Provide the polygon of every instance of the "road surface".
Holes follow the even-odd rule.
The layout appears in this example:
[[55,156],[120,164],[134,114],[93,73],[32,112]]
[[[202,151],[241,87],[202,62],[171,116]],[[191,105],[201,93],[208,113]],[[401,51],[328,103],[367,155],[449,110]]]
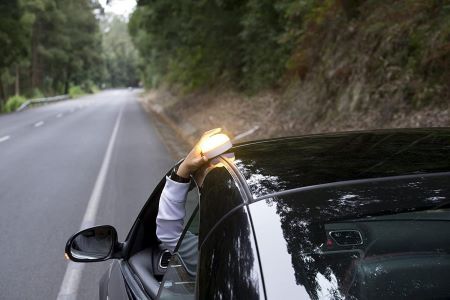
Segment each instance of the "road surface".
[[[111,224],[118,230],[119,240],[123,240],[151,191],[173,162],[150,120],[137,101],[139,91],[121,90],[110,90],[93,95],[27,110],[23,112],[0,116],[0,299],[57,299],[68,263],[64,258],[64,246],[69,236],[78,231],[86,215],[88,203],[93,197],[94,188],[101,190],[97,209],[89,209],[95,224]],[[77,299],[98,299],[98,281],[109,262],[85,264],[76,292]]]

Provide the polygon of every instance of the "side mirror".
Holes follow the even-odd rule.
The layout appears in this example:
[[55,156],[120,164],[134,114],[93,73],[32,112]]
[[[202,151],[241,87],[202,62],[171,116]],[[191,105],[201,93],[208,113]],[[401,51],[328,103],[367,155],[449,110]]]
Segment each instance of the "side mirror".
[[117,239],[117,232],[113,226],[106,225],[89,228],[81,231],[72,236],[68,241],[65,248],[65,253],[66,257],[75,262],[94,262],[103,261],[112,258],[116,249],[120,246]]

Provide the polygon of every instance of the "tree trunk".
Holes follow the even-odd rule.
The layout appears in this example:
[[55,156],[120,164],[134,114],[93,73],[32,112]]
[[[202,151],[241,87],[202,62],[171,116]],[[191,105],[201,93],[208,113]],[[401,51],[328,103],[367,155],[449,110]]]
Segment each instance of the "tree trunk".
[[32,36],[31,42],[32,40],[31,49],[31,64],[30,68],[31,74],[31,88],[32,90],[37,87],[38,87],[39,81],[39,77],[38,79],[39,74],[38,69],[39,68],[38,45],[39,39],[40,25],[37,21],[33,27]]
[[16,64],[15,73],[15,94],[16,96],[20,95],[20,77],[19,66],[20,65]]
[[67,66],[66,71],[66,77],[64,87],[64,94],[68,94],[69,92],[70,83],[71,71],[69,66]]
[[0,112],[2,108],[4,103],[6,100],[5,92],[4,89],[2,80],[1,76],[1,72],[0,75]]

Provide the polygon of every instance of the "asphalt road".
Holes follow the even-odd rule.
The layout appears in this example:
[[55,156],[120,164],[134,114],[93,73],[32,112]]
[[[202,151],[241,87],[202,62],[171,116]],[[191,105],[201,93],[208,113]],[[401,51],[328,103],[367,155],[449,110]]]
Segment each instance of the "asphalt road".
[[[100,169],[105,162],[107,167],[99,197],[99,203],[94,215],[96,224],[111,224],[118,230],[119,240],[123,240],[153,188],[174,162],[168,153],[152,123],[137,101],[138,91],[122,90],[110,90],[93,95],[27,110],[23,112],[0,116],[0,299],[56,299],[59,292],[68,263],[64,258],[64,246],[69,236],[78,231],[83,221],[88,203],[99,180]],[[77,290],[78,299],[98,299],[98,280],[110,262],[85,264]],[[109,143],[111,150],[107,160],[107,151]],[[116,126],[115,138],[111,139]]]

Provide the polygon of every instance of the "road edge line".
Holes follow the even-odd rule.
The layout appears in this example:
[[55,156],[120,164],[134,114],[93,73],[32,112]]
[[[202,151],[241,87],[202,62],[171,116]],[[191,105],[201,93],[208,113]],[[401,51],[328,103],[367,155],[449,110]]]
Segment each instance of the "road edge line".
[[[113,131],[110,138],[104,158],[93,189],[79,230],[94,226],[97,212],[101,198],[101,195],[108,171],[117,134],[125,104],[121,108],[117,117]],[[85,265],[84,263],[77,263],[70,261],[67,265],[63,280],[58,293],[57,299],[60,300],[77,299],[78,287],[81,280],[81,276]]]
[[7,136],[0,137],[0,143],[6,141],[10,139],[10,136],[9,135],[5,135]]

